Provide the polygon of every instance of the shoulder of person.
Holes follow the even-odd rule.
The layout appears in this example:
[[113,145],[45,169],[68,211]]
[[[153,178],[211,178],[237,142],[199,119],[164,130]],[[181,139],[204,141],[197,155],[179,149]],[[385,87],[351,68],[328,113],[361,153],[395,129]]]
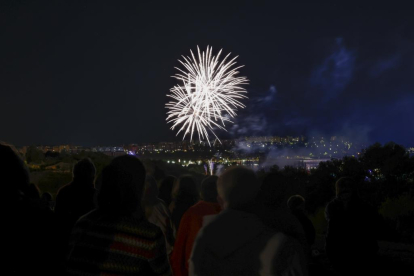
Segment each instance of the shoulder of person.
[[327,204],[327,205],[325,209],[325,216],[327,220],[331,219],[332,217],[332,215],[336,215],[339,210],[343,208],[343,204],[340,200],[336,199],[335,199],[331,201]]
[[301,272],[296,275],[306,275],[305,259],[302,247],[297,240],[281,232],[278,232],[271,235],[264,249],[260,255],[260,257],[262,264],[262,271],[261,271],[263,275],[291,275],[291,271],[296,270]]
[[98,219],[101,216],[99,210],[97,209],[95,209],[91,211],[80,217],[77,221],[75,225],[76,226],[80,226],[87,225]]
[[59,196],[63,195],[67,193],[71,190],[71,183],[67,183],[69,184],[66,184],[59,188],[57,192],[57,196]]

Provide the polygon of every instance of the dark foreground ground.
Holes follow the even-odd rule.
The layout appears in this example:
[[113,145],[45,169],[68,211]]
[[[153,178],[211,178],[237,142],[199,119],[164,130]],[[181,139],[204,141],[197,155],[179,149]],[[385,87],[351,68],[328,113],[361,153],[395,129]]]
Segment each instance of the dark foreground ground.
[[[377,271],[384,275],[414,275],[414,244],[399,243],[384,241],[379,241],[378,266],[372,270]],[[330,265],[324,249],[324,235],[317,235],[313,249],[318,251],[319,255],[314,257],[313,261],[315,266],[310,268],[311,276],[316,275],[320,276],[327,275],[336,275],[333,271]],[[358,271],[354,272],[358,274]]]

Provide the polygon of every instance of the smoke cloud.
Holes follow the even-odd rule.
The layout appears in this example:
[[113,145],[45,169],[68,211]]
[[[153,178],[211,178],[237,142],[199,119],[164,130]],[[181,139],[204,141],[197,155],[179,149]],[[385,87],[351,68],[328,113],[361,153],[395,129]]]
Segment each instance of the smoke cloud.
[[[383,143],[393,141],[408,146],[413,146],[414,136],[414,82],[408,77],[407,72],[414,73],[414,47],[410,48],[406,47],[400,51],[398,47],[394,53],[385,55],[376,54],[375,58],[367,60],[359,54],[358,49],[346,46],[344,38],[337,38],[328,42],[327,51],[308,73],[308,75],[298,75],[294,87],[299,91],[293,91],[293,85],[286,85],[286,80],[282,79],[271,85],[267,91],[258,91],[253,88],[249,90],[249,99],[245,101],[246,108],[239,111],[239,115],[234,120],[234,124],[229,127],[229,132],[222,135],[226,138],[241,138],[245,136],[293,136],[322,137],[339,136],[346,137],[355,144],[366,146],[377,141]],[[272,160],[281,155],[293,155],[298,153],[286,148],[287,152],[271,151],[267,159]],[[233,150],[244,152],[248,154],[252,152],[252,147],[247,147],[245,143],[238,143]],[[277,89],[279,83],[283,90]]]

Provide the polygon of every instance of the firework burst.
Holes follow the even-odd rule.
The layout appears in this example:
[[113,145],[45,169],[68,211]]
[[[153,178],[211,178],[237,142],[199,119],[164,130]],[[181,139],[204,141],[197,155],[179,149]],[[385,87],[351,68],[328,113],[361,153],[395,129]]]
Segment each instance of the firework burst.
[[172,77],[180,82],[172,88],[167,96],[173,99],[166,104],[167,111],[167,123],[172,123],[172,130],[181,125],[177,133],[184,132],[183,140],[189,134],[191,142],[193,135],[196,130],[200,141],[207,140],[210,146],[209,132],[220,141],[213,129],[220,129],[225,130],[225,123],[232,123],[231,118],[235,117],[238,108],[245,108],[240,100],[246,97],[247,91],[241,86],[248,83],[247,78],[238,76],[238,69],[244,66],[235,66],[237,56],[228,61],[230,53],[221,61],[219,60],[222,50],[215,56],[212,55],[212,47],[207,47],[206,52],[202,51],[197,47],[198,53],[197,57],[191,51],[191,57],[182,56],[183,60],[178,60],[184,68],[176,68],[179,72]]

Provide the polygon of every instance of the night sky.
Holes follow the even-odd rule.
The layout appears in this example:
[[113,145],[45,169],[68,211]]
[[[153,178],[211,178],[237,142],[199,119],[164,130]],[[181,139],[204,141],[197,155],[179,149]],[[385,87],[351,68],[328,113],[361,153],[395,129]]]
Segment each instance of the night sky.
[[104,145],[182,140],[166,124],[166,95],[176,82],[171,76],[176,73],[174,67],[179,66],[178,59],[199,45],[203,49],[210,44],[216,52],[222,48],[225,53],[232,52],[245,67],[239,71],[251,81],[247,87],[249,99],[244,101],[247,106],[227,133],[220,133],[220,138],[232,138],[247,135],[344,135],[370,143],[394,141],[407,146],[414,146],[414,29],[413,8],[390,2],[388,6],[379,6],[377,2],[362,5],[349,2],[338,4],[317,4],[306,1],[302,4],[291,1],[254,2],[192,1],[187,4],[156,1],[20,1],[1,1],[0,12],[0,92],[0,139],[16,145],[47,144]]

